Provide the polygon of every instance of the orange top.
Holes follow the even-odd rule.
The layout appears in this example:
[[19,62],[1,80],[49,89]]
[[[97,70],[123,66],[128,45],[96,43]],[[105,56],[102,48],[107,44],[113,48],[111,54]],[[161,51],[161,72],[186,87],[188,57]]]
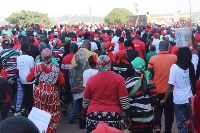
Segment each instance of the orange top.
[[170,70],[171,66],[177,62],[177,56],[175,55],[169,54],[168,51],[161,51],[163,52],[159,52],[158,55],[156,55],[150,58],[150,60],[148,66],[149,69],[153,69],[154,71],[154,78],[156,86],[157,93],[166,93],[167,84],[168,84]]

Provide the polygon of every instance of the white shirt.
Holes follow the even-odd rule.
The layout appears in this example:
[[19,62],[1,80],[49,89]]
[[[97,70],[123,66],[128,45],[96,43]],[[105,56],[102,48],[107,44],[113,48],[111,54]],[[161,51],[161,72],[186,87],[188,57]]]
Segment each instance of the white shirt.
[[119,52],[119,45],[118,41],[120,37],[114,36],[112,39],[111,43],[115,43],[114,51],[111,53],[115,54],[118,50]]
[[[185,70],[181,69],[178,65],[174,64],[171,67],[170,72],[169,79],[168,83],[174,85],[173,98],[173,102],[176,104],[182,104],[189,103],[189,101],[188,99],[192,96],[193,96],[190,83],[189,73],[189,69]],[[194,70],[196,71],[199,58],[197,55],[193,54],[191,63],[192,62],[194,66]]]
[[152,46],[153,44],[156,48],[156,51],[154,52],[159,53],[160,52],[159,47],[160,40],[158,39],[154,39],[156,40],[153,40]]
[[94,51],[98,49],[97,44],[95,42],[91,42],[91,51]]
[[83,74],[83,87],[85,87],[88,80],[91,76],[95,75],[98,71],[99,70],[93,69],[88,69],[84,71]]
[[30,72],[30,71],[34,66],[34,60],[32,56],[24,55],[19,55],[21,56],[17,57],[17,68],[19,71],[19,76],[22,84],[32,84],[32,82],[27,82],[26,78],[27,76]]

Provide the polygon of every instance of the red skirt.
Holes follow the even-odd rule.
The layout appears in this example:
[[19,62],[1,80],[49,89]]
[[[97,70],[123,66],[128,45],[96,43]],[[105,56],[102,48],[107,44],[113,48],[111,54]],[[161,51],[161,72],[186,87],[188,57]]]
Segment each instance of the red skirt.
[[39,83],[39,84],[35,86],[33,91],[34,101],[35,107],[36,107],[47,112],[51,114],[51,119],[48,128],[53,129],[55,129],[59,122],[60,118],[60,110],[59,95],[57,85],[52,85],[45,83]]

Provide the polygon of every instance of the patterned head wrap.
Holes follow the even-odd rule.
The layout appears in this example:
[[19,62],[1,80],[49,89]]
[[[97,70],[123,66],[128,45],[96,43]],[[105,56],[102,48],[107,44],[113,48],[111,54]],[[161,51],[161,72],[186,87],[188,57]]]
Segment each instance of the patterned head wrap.
[[56,38],[52,41],[52,45],[55,47],[58,45],[62,44],[61,40],[57,38]]
[[97,60],[97,64],[99,68],[99,70],[100,72],[109,71],[111,70],[111,63],[110,58],[106,55],[103,55],[99,56]]
[[52,51],[48,48],[46,48],[42,50],[41,54],[41,58],[43,63],[47,64],[51,63],[52,59]]

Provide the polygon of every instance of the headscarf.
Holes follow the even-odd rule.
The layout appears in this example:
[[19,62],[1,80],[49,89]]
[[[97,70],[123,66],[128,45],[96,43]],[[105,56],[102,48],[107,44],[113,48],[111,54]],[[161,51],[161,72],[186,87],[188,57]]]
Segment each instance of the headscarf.
[[118,41],[119,45],[119,50],[125,50],[124,45],[124,38],[122,37],[120,37]]
[[122,62],[126,64],[131,64],[126,60],[124,58],[125,54],[125,50],[119,50],[119,52],[118,50],[114,56],[116,62],[118,65],[121,61]]
[[69,42],[71,40],[67,37],[65,37],[65,43]]
[[53,47],[57,47],[55,46],[62,44],[61,40],[57,38],[56,38],[54,39],[53,39],[52,43]]
[[101,72],[110,71],[111,69],[111,63],[110,58],[106,55],[100,55],[97,59],[97,66],[98,64],[99,72]]
[[181,69],[186,70],[189,68],[189,73],[191,88],[194,96],[195,92],[195,72],[193,63],[191,62],[192,56],[190,49],[187,47],[183,48],[179,48],[177,52],[177,56],[178,60],[176,63]]
[[50,64],[52,60],[52,51],[48,48],[46,48],[42,50],[41,55],[42,62],[46,64]]
[[145,65],[145,61],[140,57],[136,57],[131,63],[133,67],[137,73],[144,73],[146,77],[147,85],[149,83],[149,79],[152,75],[151,74],[147,69],[146,71]]

